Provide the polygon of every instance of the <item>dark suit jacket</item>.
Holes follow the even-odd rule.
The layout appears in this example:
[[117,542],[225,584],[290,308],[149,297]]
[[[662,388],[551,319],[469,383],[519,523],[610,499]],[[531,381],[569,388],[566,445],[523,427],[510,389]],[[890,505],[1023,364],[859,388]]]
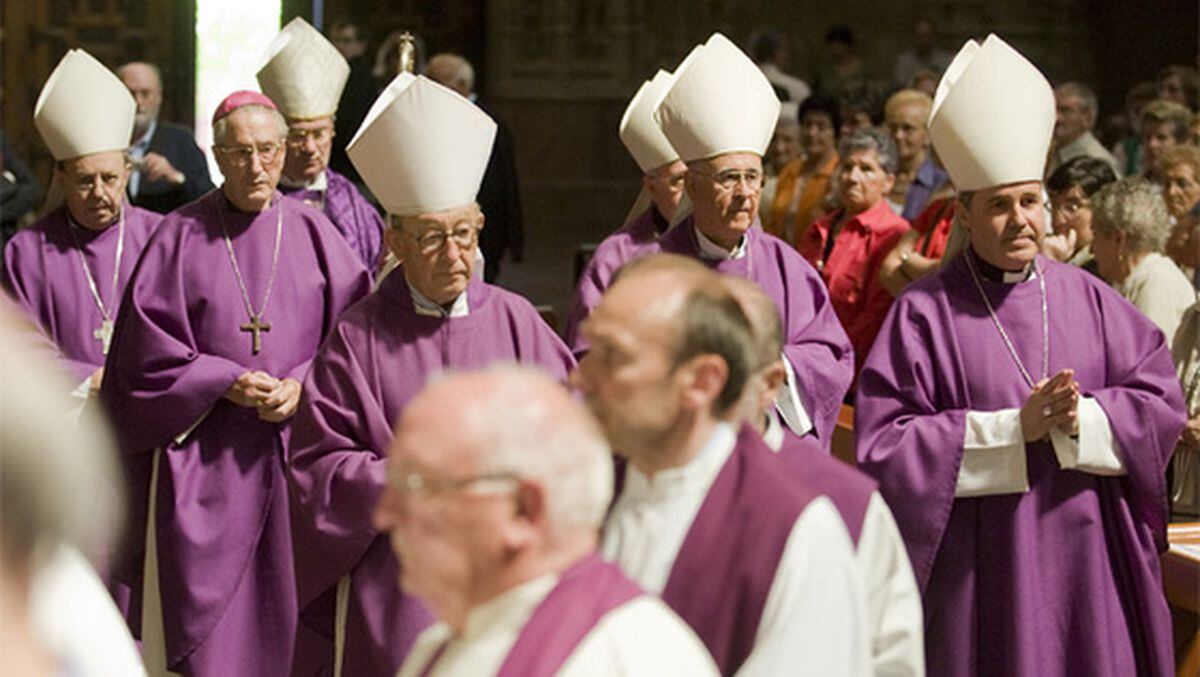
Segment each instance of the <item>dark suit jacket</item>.
[[506,125],[484,106],[480,106],[497,124],[498,130],[489,161],[476,199],[485,215],[485,226],[480,235],[480,246],[485,258],[485,281],[492,282],[498,277],[503,256],[506,251],[511,251],[514,261],[520,261],[523,255],[523,217],[515,159],[514,139]]
[[137,206],[161,213],[166,213],[195,199],[211,190],[214,186],[210,177],[207,162],[204,155],[195,142],[192,133],[184,127],[159,120],[155,132],[150,141],[149,151],[161,154],[178,170],[185,175],[185,183],[177,185],[167,181],[146,182],[144,176],[140,182],[138,195],[130,200]]

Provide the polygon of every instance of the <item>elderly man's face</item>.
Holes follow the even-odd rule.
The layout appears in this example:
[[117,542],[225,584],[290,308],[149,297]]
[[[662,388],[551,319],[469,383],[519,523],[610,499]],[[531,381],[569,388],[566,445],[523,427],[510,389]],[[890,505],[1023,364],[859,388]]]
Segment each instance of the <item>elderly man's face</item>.
[[1143,152],[1144,166],[1150,168],[1154,168],[1165,153],[1177,145],[1177,140],[1175,134],[1175,124],[1169,121],[1157,122],[1147,120],[1142,124],[1141,135]]
[[831,117],[823,112],[807,112],[801,121],[801,143],[805,154],[812,160],[818,159],[833,151],[836,138],[836,134]]
[[401,218],[387,231],[387,241],[390,248],[402,264],[405,277],[409,284],[428,299],[440,305],[451,303],[466,290],[472,276],[477,258],[478,235],[484,224],[484,216],[477,206],[470,205],[459,208]]
[[1172,215],[1177,219],[1181,219],[1191,211],[1200,200],[1200,182],[1192,165],[1182,161],[1166,168],[1164,172],[1165,192],[1166,201]]
[[689,165],[686,183],[688,192],[693,201],[696,226],[709,238],[731,249],[752,225],[757,217],[763,183],[762,162],[760,156],[750,153],[728,153],[711,159],[698,161]]
[[329,163],[334,135],[334,118],[328,117],[315,120],[290,122],[287,140],[287,153],[283,174],[293,181],[308,183],[314,180],[325,170]]
[[770,160],[776,174],[785,166],[801,156],[803,149],[801,143],[800,125],[793,120],[781,120],[777,125],[769,148]]
[[890,133],[896,144],[899,158],[902,163],[908,163],[922,158],[929,144],[929,136],[926,124],[928,116],[928,109],[923,105],[915,103],[896,107],[887,115],[886,123]]
[[157,119],[160,112],[162,101],[162,84],[154,69],[144,64],[134,63],[128,65],[121,69],[119,77],[132,94],[136,102],[135,135],[143,134],[152,122]]
[[242,107],[228,114],[225,137],[214,148],[218,165],[224,178],[222,189],[233,204],[242,211],[264,211],[269,205],[283,169],[285,138],[277,119],[267,110],[256,107]]
[[1068,143],[1078,138],[1093,127],[1095,120],[1095,113],[1088,110],[1084,99],[1078,96],[1056,92],[1056,121],[1054,129],[1055,140],[1059,143]]
[[132,168],[122,151],[113,151],[92,154],[62,162],[55,170],[63,187],[67,206],[71,216],[78,224],[90,230],[99,231],[108,228],[119,219],[123,205],[125,188]]
[[405,411],[390,449],[387,485],[372,517],[375,528],[390,535],[392,547],[400,564],[400,585],[408,592],[419,597],[443,619],[461,618],[485,594],[504,562],[504,524],[515,512],[511,501],[519,481],[513,477],[482,473],[477,462],[479,441],[455,414],[458,402],[449,400],[442,391],[416,398]]
[[676,280],[666,273],[656,272],[636,275],[618,280],[608,291],[580,329],[591,346],[571,378],[572,385],[580,391],[605,432],[610,443],[617,452],[629,456],[658,447],[679,420],[682,413],[680,372],[674,368],[673,359],[678,331],[676,314],[683,297]]
[[1039,250],[1044,231],[1045,208],[1043,203],[1041,181],[1032,181],[978,190],[971,198],[969,205],[957,204],[962,211],[963,221],[968,231],[972,248],[982,259],[999,268],[1012,271],[1020,270],[1032,263]]
[[683,195],[684,183],[687,167],[680,159],[652,170],[643,176],[643,183],[659,213],[668,221],[672,219]]
[[877,151],[871,149],[851,152],[840,160],[838,174],[841,201],[848,214],[857,214],[871,208],[886,196],[894,185],[895,177],[882,166]]

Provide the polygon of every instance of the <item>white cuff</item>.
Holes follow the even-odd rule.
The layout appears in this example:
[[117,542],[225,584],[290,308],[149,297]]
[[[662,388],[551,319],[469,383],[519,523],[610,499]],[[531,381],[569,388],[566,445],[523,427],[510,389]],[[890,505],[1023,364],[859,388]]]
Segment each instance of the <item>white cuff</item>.
[[1077,407],[1079,434],[1075,437],[1067,435],[1056,428],[1051,429],[1049,436],[1061,469],[1072,469],[1104,476],[1115,476],[1127,474],[1119,443],[1113,437],[1109,422],[1103,410],[1093,398],[1082,396]]
[[73,425],[77,425],[83,411],[87,404],[90,395],[91,381],[92,377],[90,374],[76,387],[72,390],[69,394],[73,401],[71,408],[66,413],[67,418]]
[[1020,422],[1020,410],[1014,408],[990,412],[968,411],[966,419],[964,447],[955,493],[955,497],[968,497],[1028,492],[1028,484],[1024,436]]
[[775,400],[776,407],[783,421],[792,432],[798,436],[803,436],[813,429],[813,425],[800,397],[797,385],[797,379],[792,366],[786,355],[782,355],[782,360],[785,367],[786,375],[785,387],[780,389]]

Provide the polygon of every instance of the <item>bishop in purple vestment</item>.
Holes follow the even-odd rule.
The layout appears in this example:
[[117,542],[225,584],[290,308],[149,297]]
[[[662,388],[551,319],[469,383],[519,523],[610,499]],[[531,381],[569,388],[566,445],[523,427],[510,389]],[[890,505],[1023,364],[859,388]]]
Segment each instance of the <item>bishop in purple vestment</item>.
[[875,478],[896,515],[925,602],[927,663],[930,674],[1076,675],[1173,675],[1171,619],[1163,593],[1158,555],[1166,546],[1165,468],[1184,421],[1182,397],[1163,333],[1113,290],[1082,270],[1038,255],[1045,219],[1041,178],[1055,116],[1053,93],[1038,69],[994,35],[980,46],[969,42],[948,70],[931,121],[932,139],[959,192],[957,209],[969,234],[969,246],[936,273],[909,286],[892,307],[859,379],[855,429],[859,466]]
[[[129,621],[148,655],[162,651],[161,664],[149,667],[196,675],[287,674],[292,658],[296,604],[283,456],[291,418],[301,395],[300,382],[319,346],[341,311],[368,291],[369,275],[324,215],[274,191],[282,167],[285,123],[267,98],[253,92],[231,94],[214,115],[214,137],[225,184],[218,190],[170,214],[150,241],[127,289],[101,395],[114,422],[125,457],[131,513],[127,534],[129,545],[116,574],[134,589]],[[144,586],[143,571],[160,584]],[[161,619],[142,610],[161,608]]]

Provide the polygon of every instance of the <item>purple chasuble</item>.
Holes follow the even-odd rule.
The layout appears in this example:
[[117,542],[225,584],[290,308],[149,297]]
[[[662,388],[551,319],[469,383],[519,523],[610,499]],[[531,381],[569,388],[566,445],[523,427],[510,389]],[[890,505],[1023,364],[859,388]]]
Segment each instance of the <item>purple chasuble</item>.
[[[928,674],[1067,675],[1173,675],[1171,619],[1161,586],[1158,553],[1165,549],[1166,497],[1163,473],[1184,420],[1182,397],[1162,332],[1111,288],[1079,269],[1039,257],[1049,308],[1049,373],[1072,367],[1083,395],[1094,398],[1105,413],[1125,461],[1128,475],[1111,478],[1059,467],[1050,443],[1042,441],[1025,446],[1029,492],[956,499],[954,493],[962,458],[967,412],[1021,407],[1029,391],[973,283],[963,256],[907,288],[891,309],[859,379],[855,429],[859,467],[877,479],[904,538],[925,605]],[[981,282],[1024,365],[1039,379],[1043,346],[1040,284],[1033,278],[1013,285]]]
[[[222,394],[245,371],[261,370],[275,377],[301,380],[319,344],[343,309],[367,292],[370,282],[364,268],[322,213],[276,194],[270,209],[254,215],[236,212],[219,189],[169,214],[147,244],[124,297],[101,394],[116,429],[126,468],[130,511],[126,551],[115,573],[133,588],[129,624],[140,637],[144,543],[153,452],[162,449],[156,497],[157,552],[168,669],[198,675],[286,674],[291,660],[296,614],[283,453],[290,422],[279,424],[259,420],[256,410],[236,406]],[[261,318],[272,326],[262,336],[262,351],[252,355],[251,336],[240,328],[249,319],[221,230],[224,217],[251,304],[259,310],[269,286],[273,292]],[[283,228],[274,280],[270,281],[278,218],[282,209]],[[174,439],[200,421],[181,443]]]
[[790,463],[771,451],[752,428],[743,425],[731,454],[714,481],[685,537],[660,597],[695,631],[713,657],[722,674],[734,674],[753,650],[760,619],[784,549],[799,516],[819,493],[794,480],[795,474]]
[[418,635],[433,619],[417,600],[402,593],[398,586],[398,565],[387,537],[374,530],[370,516],[385,486],[385,462],[393,428],[407,402],[421,390],[432,375],[447,369],[472,370],[497,362],[517,362],[541,367],[562,382],[575,364],[568,349],[525,298],[473,278],[467,289],[468,315],[450,318],[417,315],[402,268],[385,278],[379,289],[345,313],[318,355],[305,382],[305,396],[295,420],[288,456],[302,641],[297,647],[296,673],[315,674],[333,663],[334,592],[341,577],[350,574],[351,582],[343,659],[344,675],[393,675]]
[[384,222],[378,210],[366,200],[355,185],[346,178],[330,168],[326,168],[327,189],[323,192],[280,185],[280,191],[289,197],[300,200],[321,210],[345,238],[350,247],[372,274],[379,269],[383,238]]
[[829,449],[833,431],[842,403],[854,376],[854,358],[850,340],[835,314],[826,286],[817,271],[786,242],[761,230],[757,223],[745,232],[746,254],[741,258],[716,261],[701,258],[692,217],[688,217],[665,234],[659,241],[661,251],[689,256],[702,261],[719,273],[739,276],[755,282],[774,301],[784,326],[784,352],[795,373],[799,393],[814,427],[816,436],[824,448]]
[[806,483],[808,487],[830,498],[848,531],[853,544],[857,548],[871,497],[877,489],[876,481],[825,451],[817,441],[809,437],[799,437],[784,429],[784,439],[778,454],[793,467],[797,478]]
[[665,232],[669,225],[652,203],[647,210],[618,229],[602,241],[583,270],[568,308],[564,332],[565,341],[579,360],[588,349],[588,344],[579,332],[580,325],[598,304],[603,293],[610,285],[617,270],[626,263],[642,256],[659,251],[658,242],[661,233]]
[[18,231],[4,248],[4,285],[26,314],[57,346],[62,356],[61,365],[74,383],[81,383],[105,363],[101,341],[93,333],[102,326],[103,317],[93,297],[77,251],[82,252],[96,285],[96,290],[112,320],[116,320],[121,297],[145,244],[162,219],[161,215],[124,203],[125,233],[117,291],[114,296],[112,283],[119,232],[117,223],[101,232],[70,224],[66,205],[53,211],[29,228]]

